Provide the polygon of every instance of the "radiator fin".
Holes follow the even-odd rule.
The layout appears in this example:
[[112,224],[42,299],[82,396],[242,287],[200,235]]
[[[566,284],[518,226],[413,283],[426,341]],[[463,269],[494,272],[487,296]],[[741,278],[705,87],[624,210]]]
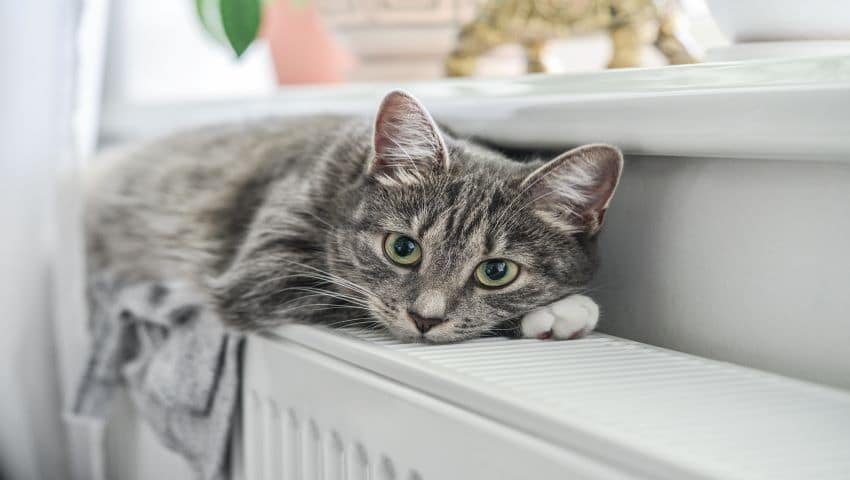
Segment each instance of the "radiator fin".
[[309,423],[308,432],[308,437],[304,443],[304,478],[309,479],[320,479],[324,478],[323,471],[323,449],[322,436],[318,426],[312,418]]
[[[273,399],[262,400],[262,394],[252,389],[248,394],[249,407],[244,411],[250,426],[246,432],[257,432],[257,436],[252,438],[246,470],[246,480],[399,480],[394,462],[385,455],[379,455],[380,462],[371,461],[376,458],[364,444],[354,441],[344,442],[339,432],[332,430],[323,433],[319,423],[314,419],[300,420],[298,413],[292,407],[283,411]],[[409,480],[423,480],[421,474],[411,469],[405,478]]]
[[337,432],[332,432],[329,447],[328,464],[327,462],[328,472],[327,480],[345,480],[345,448],[340,436]]
[[387,457],[383,455],[381,462],[381,466],[379,471],[378,480],[396,480],[395,468],[392,461]]
[[286,422],[286,443],[283,450],[277,448],[278,455],[274,456],[280,460],[279,452],[284,451],[283,461],[287,474],[283,477],[273,477],[280,478],[301,479],[302,444],[303,440],[298,416],[291,407],[288,411]]
[[279,453],[283,445],[284,426],[280,410],[277,404],[274,400],[269,399],[266,403],[269,414],[269,420],[263,426],[267,440],[265,443],[266,448],[264,449],[266,478],[281,478],[283,474],[283,465]]
[[353,458],[352,480],[369,480],[369,459],[368,454],[364,446],[358,443],[353,450]]

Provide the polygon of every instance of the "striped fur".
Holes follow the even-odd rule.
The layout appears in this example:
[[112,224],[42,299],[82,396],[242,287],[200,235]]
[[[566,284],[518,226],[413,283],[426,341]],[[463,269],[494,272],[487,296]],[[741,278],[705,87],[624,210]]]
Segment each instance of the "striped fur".
[[[549,162],[518,163],[484,147],[443,134],[420,104],[407,95],[396,91],[383,104],[376,124],[360,118],[316,117],[215,127],[179,134],[120,152],[110,160],[111,167],[89,186],[87,228],[91,286],[105,277],[120,285],[181,281],[204,295],[226,324],[243,329],[265,329],[289,321],[316,321],[384,328],[403,340],[440,342],[453,341],[494,333],[516,333],[518,319],[526,312],[583,289],[596,267],[595,235],[619,177],[622,158],[613,147],[594,146]],[[480,261],[492,258],[509,258],[521,266],[518,280],[501,290],[488,290],[476,287],[472,272]],[[420,265],[402,269],[388,261],[381,248],[386,232],[399,232],[416,239],[424,250]],[[421,336],[405,313],[414,305],[448,319]]]

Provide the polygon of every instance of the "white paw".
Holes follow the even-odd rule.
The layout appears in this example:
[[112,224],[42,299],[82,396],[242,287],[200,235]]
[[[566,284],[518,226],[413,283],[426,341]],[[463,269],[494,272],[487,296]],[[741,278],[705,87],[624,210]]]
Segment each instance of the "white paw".
[[596,303],[589,297],[582,295],[572,295],[535,310],[525,315],[520,323],[523,336],[527,338],[538,338],[543,339],[552,337],[556,339],[569,339],[578,338],[585,335],[594,329],[598,321],[599,315],[599,309]]

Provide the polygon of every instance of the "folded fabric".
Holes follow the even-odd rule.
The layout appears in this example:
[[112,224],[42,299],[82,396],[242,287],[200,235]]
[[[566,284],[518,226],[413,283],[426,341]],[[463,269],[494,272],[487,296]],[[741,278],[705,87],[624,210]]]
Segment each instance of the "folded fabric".
[[221,480],[229,478],[229,453],[231,432],[238,403],[242,335],[224,328],[210,305],[184,285],[140,284],[118,287],[106,281],[92,286],[91,305],[92,348],[87,366],[79,384],[72,415],[102,421],[108,417],[109,404],[116,389],[127,387],[137,410],[168,448],[173,449],[187,459],[200,480]]

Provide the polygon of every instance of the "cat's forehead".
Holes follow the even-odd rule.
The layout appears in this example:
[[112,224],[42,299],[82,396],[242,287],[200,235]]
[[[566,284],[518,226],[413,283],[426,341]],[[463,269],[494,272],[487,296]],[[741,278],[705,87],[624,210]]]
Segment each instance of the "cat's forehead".
[[518,198],[515,186],[497,177],[471,176],[467,178],[457,177],[427,185],[406,189],[393,205],[386,205],[385,226],[412,235],[426,243],[437,244],[446,249],[454,248],[479,251],[483,256],[509,250],[518,231],[523,230],[528,223],[536,222],[536,218],[523,214],[527,206]]

